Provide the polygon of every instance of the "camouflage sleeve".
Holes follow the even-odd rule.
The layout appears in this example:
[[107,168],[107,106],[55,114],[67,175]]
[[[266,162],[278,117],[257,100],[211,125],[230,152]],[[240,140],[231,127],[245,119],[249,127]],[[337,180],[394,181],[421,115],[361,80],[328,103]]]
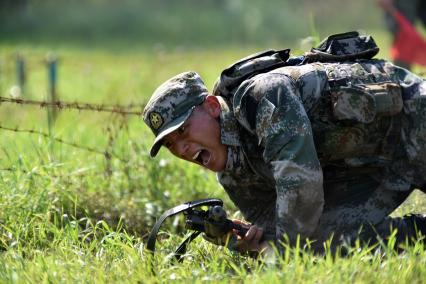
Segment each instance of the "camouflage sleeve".
[[[311,237],[318,224],[324,203],[322,182],[323,180],[321,167],[317,156],[310,122],[301,101],[299,92],[295,85],[294,80],[282,74],[267,73],[255,77],[245,82],[244,91],[234,98],[234,105],[244,106],[246,99],[258,101],[257,105],[254,130],[259,142],[264,148],[263,158],[273,171],[277,196],[276,203],[276,237],[279,241],[286,234],[293,243],[299,233],[302,238]],[[237,110],[236,116],[241,115],[243,109]]]

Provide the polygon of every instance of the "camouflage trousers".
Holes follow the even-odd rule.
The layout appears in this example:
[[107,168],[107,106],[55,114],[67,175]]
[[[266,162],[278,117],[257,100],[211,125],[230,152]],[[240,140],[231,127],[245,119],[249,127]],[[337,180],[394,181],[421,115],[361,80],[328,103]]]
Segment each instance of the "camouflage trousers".
[[389,216],[397,207],[401,205],[412,192],[416,188],[426,193],[426,81],[410,85],[410,92],[406,91],[403,110],[400,114],[400,140],[396,143],[392,161],[384,166],[359,167],[329,166],[323,167],[325,204],[318,228],[314,236],[319,240],[324,241],[332,236],[336,243],[343,239],[353,240],[360,238],[367,241],[376,239],[377,236],[384,237],[391,232],[391,228],[398,229],[397,237],[402,240],[416,236],[416,228],[426,236],[426,216],[415,215],[398,218],[390,218]]
[[[342,243],[342,241],[350,243],[358,239],[362,241],[369,242],[377,240],[377,237],[386,238],[394,229],[398,230],[398,240],[403,241],[407,238],[412,238],[417,236],[416,229],[426,236],[426,216],[416,215],[411,215],[398,218],[388,217],[397,207],[401,205],[414,190],[414,186],[405,191],[395,191],[385,187],[382,182],[378,179],[374,169],[350,169],[324,168],[324,190],[325,204],[318,228],[314,236],[320,247],[322,242],[326,241],[332,237],[332,243],[337,245]],[[422,188],[425,193],[426,188]]]

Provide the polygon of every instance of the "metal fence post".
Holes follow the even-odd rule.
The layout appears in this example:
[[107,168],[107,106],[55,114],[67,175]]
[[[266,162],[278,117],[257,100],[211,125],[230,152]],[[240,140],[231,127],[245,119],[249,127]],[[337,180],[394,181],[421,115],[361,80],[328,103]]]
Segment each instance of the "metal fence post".
[[24,58],[21,54],[17,54],[16,59],[16,66],[17,82],[19,89],[19,95],[23,95],[24,93],[26,81],[26,66]]
[[[57,88],[57,59],[53,54],[49,54],[46,56],[46,60],[48,75],[48,100],[53,104],[58,101]],[[49,107],[48,110],[48,116],[49,130],[51,130],[56,120],[57,116],[57,111],[56,107]]]

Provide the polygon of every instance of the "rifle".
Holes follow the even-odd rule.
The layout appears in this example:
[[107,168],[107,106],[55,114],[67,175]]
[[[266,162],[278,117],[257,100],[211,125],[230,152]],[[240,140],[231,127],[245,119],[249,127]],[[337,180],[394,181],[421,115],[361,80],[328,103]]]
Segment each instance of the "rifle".
[[[176,250],[174,256],[176,260],[181,261],[181,258],[186,251],[186,246],[201,233],[205,233],[208,237],[217,238],[221,238],[229,232],[236,229],[237,234],[243,237],[246,233],[248,229],[238,224],[236,224],[227,218],[227,214],[223,208],[223,201],[219,199],[204,199],[188,202],[174,207],[164,212],[155,224],[149,236],[146,248],[154,254],[157,235],[162,224],[167,218],[182,213],[185,215],[185,228],[189,230],[193,230],[192,234],[184,240]],[[201,206],[208,206],[208,210],[203,210]]]

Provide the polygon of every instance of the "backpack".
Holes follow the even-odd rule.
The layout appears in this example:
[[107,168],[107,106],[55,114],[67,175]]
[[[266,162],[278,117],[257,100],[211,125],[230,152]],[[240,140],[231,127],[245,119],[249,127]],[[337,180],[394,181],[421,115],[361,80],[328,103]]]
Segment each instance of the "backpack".
[[276,50],[268,50],[251,55],[240,60],[224,70],[216,81],[212,93],[217,96],[221,96],[225,98],[230,98],[237,87],[245,80],[258,74],[267,72],[280,67],[287,66],[293,66],[316,62],[337,62],[352,61],[360,59],[371,59],[380,51],[372,37],[368,35],[361,35],[355,31],[332,35],[328,37],[320,43],[318,47],[312,49],[303,56],[295,57],[290,57],[290,49]]

